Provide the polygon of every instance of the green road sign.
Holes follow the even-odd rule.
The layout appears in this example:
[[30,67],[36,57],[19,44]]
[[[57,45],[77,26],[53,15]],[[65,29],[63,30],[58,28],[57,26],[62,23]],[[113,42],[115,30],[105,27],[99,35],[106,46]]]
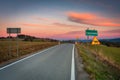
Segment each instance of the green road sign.
[[86,32],[86,36],[98,36],[98,31],[96,30],[91,30],[87,29]]

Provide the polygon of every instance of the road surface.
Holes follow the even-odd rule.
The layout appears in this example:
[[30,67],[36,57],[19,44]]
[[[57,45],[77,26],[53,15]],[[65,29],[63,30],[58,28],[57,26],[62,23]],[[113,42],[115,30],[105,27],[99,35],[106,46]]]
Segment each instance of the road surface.
[[72,70],[72,67],[75,68],[73,67],[75,66],[71,66],[72,60],[73,62],[72,57],[72,55],[74,51],[73,52],[74,48],[74,45],[72,44],[60,44],[62,45],[58,45],[54,47],[44,50],[33,55],[27,57],[21,60],[20,60],[8,65],[1,68],[0,69],[0,80],[70,80],[74,80],[74,78],[72,79],[71,76],[74,76],[74,73],[71,72],[75,69]]

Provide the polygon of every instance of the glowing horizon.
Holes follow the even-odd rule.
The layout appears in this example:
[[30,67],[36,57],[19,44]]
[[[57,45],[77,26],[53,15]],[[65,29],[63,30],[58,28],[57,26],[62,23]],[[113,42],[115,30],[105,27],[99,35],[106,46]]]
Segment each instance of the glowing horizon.
[[[49,0],[41,1],[36,0],[32,1],[32,0],[21,1],[17,1],[11,0],[12,1],[6,0],[8,1],[1,1],[0,10],[1,11],[0,18],[0,37],[5,37],[9,35],[6,32],[6,28],[9,27],[19,27],[22,29],[22,33],[20,34],[24,34],[33,36],[46,38],[61,39],[74,39],[77,37],[81,38],[79,39],[84,39],[86,38],[85,34],[85,30],[89,27],[90,29],[94,29],[98,30],[99,34],[98,33],[98,38],[120,38],[120,19],[119,21],[120,16],[119,13],[120,15],[119,7],[118,9],[120,1],[112,1],[112,3],[108,2],[110,4],[106,4],[104,5],[102,4],[106,2],[103,0],[100,1],[99,4],[97,3],[93,0],[88,1],[84,0],[85,1],[81,0],[77,1],[78,0],[72,1],[74,0],[67,1],[69,0],[60,0],[56,1],[52,0],[51,3]],[[97,7],[92,7],[95,6]]]

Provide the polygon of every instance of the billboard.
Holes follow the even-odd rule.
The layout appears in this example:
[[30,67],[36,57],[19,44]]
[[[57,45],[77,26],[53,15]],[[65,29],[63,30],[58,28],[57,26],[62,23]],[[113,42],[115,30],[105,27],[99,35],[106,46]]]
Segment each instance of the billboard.
[[11,34],[12,33],[21,33],[21,28],[7,28],[7,33]]

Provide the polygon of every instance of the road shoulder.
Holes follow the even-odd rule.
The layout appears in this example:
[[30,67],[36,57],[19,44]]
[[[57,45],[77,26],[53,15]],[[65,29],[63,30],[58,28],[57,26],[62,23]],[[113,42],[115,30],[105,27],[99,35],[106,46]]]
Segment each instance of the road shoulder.
[[76,80],[90,80],[89,75],[84,69],[84,65],[82,59],[78,54],[76,47],[75,50],[75,56],[76,70]]

